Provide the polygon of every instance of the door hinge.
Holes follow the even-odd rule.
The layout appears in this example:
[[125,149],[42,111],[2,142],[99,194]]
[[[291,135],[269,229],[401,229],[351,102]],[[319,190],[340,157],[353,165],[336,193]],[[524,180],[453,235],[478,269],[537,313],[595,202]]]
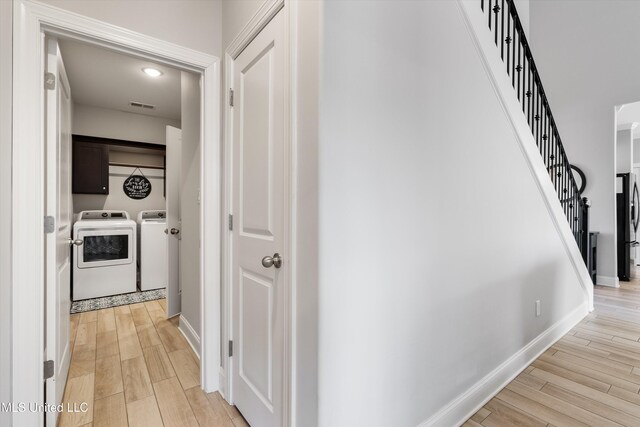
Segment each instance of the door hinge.
[[228,347],[228,353],[229,357],[232,357],[233,355],[233,341],[231,340],[229,340]]
[[45,380],[53,377],[54,375],[55,370],[54,369],[55,365],[53,360],[48,360],[44,362],[43,369],[44,378]]
[[45,216],[44,219],[44,230],[45,234],[50,234],[54,232],[55,230],[55,218],[52,216]]
[[229,230],[233,230],[233,215],[229,214],[228,218],[229,226]]
[[54,90],[55,88],[56,78],[54,74],[49,72],[45,73],[45,78],[44,82],[45,86],[45,89],[50,90]]
[[233,89],[229,89],[229,104],[232,108],[234,105],[234,93]]

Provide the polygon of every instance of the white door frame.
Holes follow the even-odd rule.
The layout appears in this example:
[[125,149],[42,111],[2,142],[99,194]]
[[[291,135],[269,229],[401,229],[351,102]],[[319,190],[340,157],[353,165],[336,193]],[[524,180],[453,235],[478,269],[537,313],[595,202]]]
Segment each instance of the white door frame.
[[[74,38],[119,51],[130,53],[201,75],[201,183],[202,193],[201,216],[201,258],[208,261],[201,263],[201,382],[205,391],[216,391],[219,386],[218,367],[220,363],[220,248],[221,222],[220,207],[222,191],[219,168],[204,166],[222,165],[219,129],[220,105],[220,63],[219,58],[77,14],[29,0],[14,0],[13,20],[13,95],[12,184],[12,234],[11,238],[12,330],[11,366],[13,374],[11,387],[13,402],[44,402],[43,388],[44,288],[44,233],[43,228],[45,189],[44,98],[43,79],[44,73],[42,33]],[[31,425],[42,424],[44,417],[42,412],[13,414],[15,425]]]
[[[295,89],[292,83],[292,69],[295,62],[293,55],[293,28],[290,21],[290,8],[296,2],[281,0],[266,0],[225,50],[224,73],[225,94],[224,119],[224,196],[223,201],[225,214],[232,215],[233,154],[233,110],[230,104],[230,91],[233,87],[234,61],[256,36],[271,20],[278,12],[285,13],[285,50],[284,84],[285,98],[284,107],[285,125],[284,129],[285,147],[285,210],[286,238],[284,244],[284,255],[289,264],[284,306],[284,341],[283,416],[283,426],[295,425],[295,329],[296,325],[295,310],[295,265],[295,212],[296,172],[295,153],[296,139],[292,132],[296,120],[293,107],[295,103]],[[222,342],[226,344],[232,338],[232,279],[231,275],[232,257],[232,243],[231,232],[228,226],[223,236],[223,283]],[[220,392],[229,402],[233,404],[232,371],[233,358],[229,357],[228,348],[223,345],[224,351],[220,373]]]

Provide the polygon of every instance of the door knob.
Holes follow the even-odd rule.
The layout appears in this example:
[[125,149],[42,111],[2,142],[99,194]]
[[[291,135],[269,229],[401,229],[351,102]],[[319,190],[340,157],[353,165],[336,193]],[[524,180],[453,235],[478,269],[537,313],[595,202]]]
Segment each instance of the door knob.
[[171,228],[170,231],[171,234],[174,235],[178,234],[180,231],[180,230],[175,228]]
[[73,239],[69,238],[68,241],[69,244],[72,245],[80,246],[84,244],[83,240],[79,239]]
[[268,256],[266,256],[262,259],[262,263],[263,267],[268,268],[272,266],[276,268],[280,268],[282,264],[282,259],[280,255],[281,254],[275,253],[272,257]]

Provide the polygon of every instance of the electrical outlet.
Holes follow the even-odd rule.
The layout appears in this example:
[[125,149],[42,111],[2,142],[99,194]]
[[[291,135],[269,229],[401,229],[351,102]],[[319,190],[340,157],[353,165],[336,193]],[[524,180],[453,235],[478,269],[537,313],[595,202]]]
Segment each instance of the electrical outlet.
[[535,309],[536,317],[539,317],[541,314],[541,304],[540,300],[536,300],[535,303]]

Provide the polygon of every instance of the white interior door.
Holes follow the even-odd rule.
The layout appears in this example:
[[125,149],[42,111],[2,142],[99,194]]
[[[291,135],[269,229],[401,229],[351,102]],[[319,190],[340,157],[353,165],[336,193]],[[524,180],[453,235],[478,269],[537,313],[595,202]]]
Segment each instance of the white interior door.
[[175,316],[181,312],[181,293],[179,265],[181,230],[180,195],[182,139],[182,130],[167,125],[166,130],[166,161],[165,172],[167,224],[168,242],[167,247],[168,251],[167,264],[167,317]]
[[[232,359],[232,400],[252,427],[281,426],[283,417],[284,329],[284,300],[288,263],[284,252],[285,232],[285,211],[284,70],[283,15],[280,11],[233,63],[234,106],[232,111],[233,129],[233,212],[236,218],[232,233],[232,313],[233,354]],[[282,264],[272,263],[278,253],[283,259]]]
[[[47,360],[53,361],[54,368],[52,377],[46,380],[46,402],[52,405],[58,405],[62,401],[70,360],[69,330],[70,326],[70,275],[71,271],[70,254],[72,223],[71,170],[71,93],[57,41],[53,38],[46,38],[46,64],[48,80],[55,82],[46,91],[46,215],[52,219],[53,231],[46,235],[46,318],[46,330],[45,355]],[[57,412],[47,412],[46,419],[47,425],[56,426]]]

